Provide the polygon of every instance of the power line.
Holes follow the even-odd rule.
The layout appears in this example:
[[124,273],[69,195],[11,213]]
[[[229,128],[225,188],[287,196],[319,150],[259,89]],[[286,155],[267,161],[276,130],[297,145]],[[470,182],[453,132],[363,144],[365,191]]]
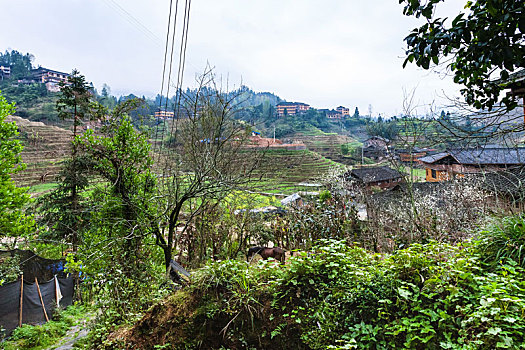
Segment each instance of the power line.
[[[176,92],[176,104],[174,107],[174,111],[178,118],[180,112],[182,89],[186,56],[187,45],[189,25],[190,14],[191,6],[191,0],[186,0],[184,17],[183,30],[181,41],[181,45],[179,53],[179,64],[177,77]],[[173,134],[174,125],[173,124],[169,135]]]
[[108,6],[114,10],[123,18],[134,27],[141,32],[151,41],[160,46],[163,46],[161,41],[156,34],[152,32],[149,28],[144,25],[136,18],[124,8],[120,5],[114,0],[103,0]]
[[[168,23],[166,35],[165,50],[164,54],[163,67],[161,87],[159,106],[159,111],[161,111],[164,94],[164,88],[166,69],[168,49],[169,47],[169,41],[171,26],[172,9],[173,5],[173,0],[170,0],[169,10]],[[155,137],[155,141],[158,137],[159,125],[159,121],[157,121],[156,128]],[[174,24],[174,31],[175,33],[177,15],[175,13]],[[176,5],[176,12],[178,7],[178,0],[177,0]],[[165,118],[163,124],[163,129],[165,126]],[[169,95],[167,95],[167,100],[169,99]],[[174,55],[172,51],[171,56]],[[159,149],[160,152],[160,146]],[[159,157],[160,160],[160,154]],[[172,45],[173,47],[173,42]]]

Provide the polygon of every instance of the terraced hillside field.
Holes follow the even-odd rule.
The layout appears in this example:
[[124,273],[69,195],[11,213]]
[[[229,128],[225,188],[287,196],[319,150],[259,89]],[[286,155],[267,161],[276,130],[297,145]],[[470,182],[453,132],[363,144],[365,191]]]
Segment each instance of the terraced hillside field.
[[342,164],[336,163],[314,152],[309,151],[277,150],[269,150],[266,154],[262,163],[257,172],[263,176],[260,186],[259,191],[275,193],[290,194],[299,191],[312,191],[311,187],[299,185],[302,183],[310,183],[318,181],[320,178],[329,173],[332,168],[336,167],[344,167]]
[[14,179],[18,185],[25,186],[29,186],[44,183],[53,182],[55,177],[60,170],[60,163],[70,152],[70,143],[72,139],[72,132],[68,130],[54,126],[47,125],[41,122],[33,122],[17,116],[8,116],[7,121],[16,122],[19,133],[18,138],[22,141],[24,148],[21,154],[23,162],[28,166],[25,170],[15,174]]
[[[10,116],[7,121],[15,121],[19,131],[19,139],[23,142],[24,148],[22,154],[22,160],[28,167],[20,173],[15,174],[14,178],[18,185],[47,189],[51,184],[60,170],[60,163],[70,152],[70,142],[72,138],[72,132],[55,126],[46,125],[40,122],[34,122],[15,116]],[[311,151],[277,150],[267,150],[264,159],[256,173],[262,176],[259,188],[253,190],[275,193],[290,194],[299,191],[313,191],[311,187],[298,185],[300,184],[314,182],[329,172],[331,168],[344,166]],[[334,156],[336,148],[340,149],[340,145],[330,137],[328,142],[329,146],[321,146],[325,138],[314,139],[317,144],[311,142],[310,145],[318,145],[317,149],[322,150],[325,154]],[[337,135],[337,140],[347,141],[349,138]]]
[[355,164],[354,160],[347,156],[343,156],[341,152],[341,145],[346,144],[356,144],[357,147],[361,144],[352,138],[344,135],[334,134],[328,134],[311,136],[309,135],[297,134],[294,139],[302,142],[306,145],[308,149],[336,162],[348,165]]

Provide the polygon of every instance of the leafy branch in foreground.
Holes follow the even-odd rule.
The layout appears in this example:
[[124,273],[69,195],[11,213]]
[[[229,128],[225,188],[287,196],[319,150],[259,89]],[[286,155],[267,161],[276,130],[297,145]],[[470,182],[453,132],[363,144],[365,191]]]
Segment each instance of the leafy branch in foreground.
[[[454,74],[454,82],[463,86],[461,91],[467,103],[479,109],[484,108],[490,109],[500,101],[500,94],[505,87],[499,82],[492,80],[493,74],[499,72],[499,77],[504,80],[509,78],[510,73],[525,67],[525,3],[520,0],[482,0],[466,1],[465,9],[468,13],[460,13],[449,23],[448,18],[434,18],[435,10],[438,4],[445,0],[399,0],[399,4],[404,4],[403,14],[424,19],[426,23],[412,31],[405,39],[407,45],[405,65],[410,62],[424,69],[429,69],[432,63],[437,66],[442,61]],[[505,96],[501,100],[510,111],[518,105],[512,96]]]

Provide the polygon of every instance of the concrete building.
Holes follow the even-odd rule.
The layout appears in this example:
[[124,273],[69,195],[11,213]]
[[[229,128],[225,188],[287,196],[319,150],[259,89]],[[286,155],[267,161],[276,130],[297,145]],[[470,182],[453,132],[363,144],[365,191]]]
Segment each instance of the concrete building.
[[283,117],[288,115],[292,116],[298,114],[303,113],[310,109],[310,107],[308,104],[297,102],[281,102],[276,105],[276,113],[278,117]]
[[349,117],[350,113],[350,109],[343,106],[340,106],[336,108],[336,111],[340,113],[343,117]]
[[164,111],[163,110],[155,112],[155,118],[158,119],[174,119],[174,112],[168,111]]

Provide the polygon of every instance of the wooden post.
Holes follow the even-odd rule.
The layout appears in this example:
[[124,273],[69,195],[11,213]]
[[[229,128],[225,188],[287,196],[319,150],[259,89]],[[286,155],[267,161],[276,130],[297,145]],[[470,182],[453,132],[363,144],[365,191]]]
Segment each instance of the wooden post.
[[40,299],[44,314],[47,323],[48,321],[49,323],[49,319],[47,313],[45,309],[45,306],[42,297],[38,282],[36,276],[35,278],[35,283],[37,287],[38,294]]
[[22,320],[23,312],[22,314],[23,306],[23,282],[24,284],[23,273],[21,276],[20,299],[19,308],[19,326],[20,328],[22,324]]

